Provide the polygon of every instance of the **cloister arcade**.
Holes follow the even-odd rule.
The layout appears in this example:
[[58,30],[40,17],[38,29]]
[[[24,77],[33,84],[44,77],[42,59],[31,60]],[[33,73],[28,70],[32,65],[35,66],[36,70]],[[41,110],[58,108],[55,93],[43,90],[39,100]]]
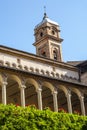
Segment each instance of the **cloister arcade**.
[[75,111],[79,111],[79,113],[83,115],[87,115],[87,92],[85,91],[85,87],[79,84],[67,82],[60,80],[55,79],[53,78],[49,78],[42,76],[42,77],[38,75],[32,74],[28,74],[20,72],[14,71],[8,71],[5,73],[2,71],[0,74],[0,103],[6,104],[10,104],[10,103],[24,107],[28,105],[34,105],[39,109],[41,110],[45,108],[45,107],[49,107],[52,111],[56,111],[56,112],[61,109],[61,108],[70,113],[72,113]]

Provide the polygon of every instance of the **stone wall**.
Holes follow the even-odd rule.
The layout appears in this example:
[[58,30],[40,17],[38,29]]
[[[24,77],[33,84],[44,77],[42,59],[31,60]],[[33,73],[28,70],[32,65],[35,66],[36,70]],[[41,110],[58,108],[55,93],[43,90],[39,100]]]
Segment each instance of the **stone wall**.
[[83,82],[86,86],[87,84],[87,72],[86,72],[82,74],[81,77],[81,82]]

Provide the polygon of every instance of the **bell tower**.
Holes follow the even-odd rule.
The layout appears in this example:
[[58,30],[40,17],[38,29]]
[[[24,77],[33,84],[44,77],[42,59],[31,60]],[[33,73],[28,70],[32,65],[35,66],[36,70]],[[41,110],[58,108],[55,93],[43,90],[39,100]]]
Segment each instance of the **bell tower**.
[[41,22],[35,27],[34,31],[35,39],[35,43],[33,44],[36,48],[36,54],[43,57],[51,59],[58,61],[62,61],[62,55],[61,42],[64,40],[60,38],[60,32],[59,25],[55,22],[51,20],[48,18],[46,13],[44,13],[44,16],[42,22]]

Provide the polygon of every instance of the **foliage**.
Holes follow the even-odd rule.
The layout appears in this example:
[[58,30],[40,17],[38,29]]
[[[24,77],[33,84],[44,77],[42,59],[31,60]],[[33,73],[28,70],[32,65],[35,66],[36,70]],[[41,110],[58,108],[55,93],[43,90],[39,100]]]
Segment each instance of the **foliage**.
[[74,114],[69,114],[62,112],[56,113],[58,112],[53,112],[49,109],[47,108],[42,111],[41,111],[37,109],[33,106],[28,106],[24,108],[19,106],[16,106],[11,104],[6,106],[1,104],[0,107],[0,130],[86,130],[87,128],[87,116],[81,116]]

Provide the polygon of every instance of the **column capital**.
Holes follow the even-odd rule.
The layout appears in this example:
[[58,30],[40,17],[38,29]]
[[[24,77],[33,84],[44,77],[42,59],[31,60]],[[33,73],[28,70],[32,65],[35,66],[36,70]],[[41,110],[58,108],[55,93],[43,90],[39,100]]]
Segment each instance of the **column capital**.
[[9,84],[5,81],[1,84],[3,85],[1,86]]
[[7,74],[3,73],[2,72],[1,76],[2,74],[3,82],[7,82],[7,78],[8,78]]
[[52,93],[52,94],[56,94],[57,95],[58,94],[57,90],[53,90]]
[[71,97],[71,90],[68,89],[66,95],[66,97],[69,96]]
[[81,91],[79,97],[80,101],[81,99],[84,100],[84,95]]
[[21,83],[20,88],[24,88],[25,90],[26,87],[23,83],[23,86]]
[[80,94],[79,99],[84,101],[84,97],[85,96],[81,95]]
[[42,89],[41,88],[37,88],[36,91],[37,92],[42,92]]
[[24,85],[20,86],[23,88],[26,88],[26,86]]
[[54,107],[54,111],[58,112],[56,111],[58,111],[58,107],[57,96],[57,90],[53,90],[52,92],[53,98]]
[[42,89],[41,88],[37,88],[36,90],[38,98],[38,107],[41,111],[42,109],[42,96],[41,92],[42,94]]

